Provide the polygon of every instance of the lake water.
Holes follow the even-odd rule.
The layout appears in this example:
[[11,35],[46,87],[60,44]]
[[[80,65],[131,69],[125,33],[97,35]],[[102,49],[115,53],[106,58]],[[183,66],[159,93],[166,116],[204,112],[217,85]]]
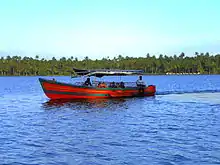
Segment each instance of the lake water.
[[[52,102],[47,99],[42,90],[38,81],[38,77],[0,77],[0,164],[33,164],[48,165],[52,164],[63,165],[71,164],[88,165],[100,165],[109,164],[116,165],[120,164],[131,165],[161,164],[164,165],[203,165],[220,164],[220,75],[214,75],[210,76],[202,75],[194,76],[144,76],[144,80],[149,84],[155,84],[157,87],[157,95],[154,97],[100,100],[61,102]],[[74,81],[67,77],[56,77],[56,79],[65,82],[69,82]],[[135,76],[125,77],[125,81],[134,81],[138,78]],[[113,76],[110,80],[117,79]]]

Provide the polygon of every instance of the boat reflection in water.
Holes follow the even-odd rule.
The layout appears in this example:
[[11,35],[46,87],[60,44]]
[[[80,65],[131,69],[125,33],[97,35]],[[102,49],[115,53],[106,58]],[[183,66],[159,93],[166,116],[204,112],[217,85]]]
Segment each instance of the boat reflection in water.
[[63,108],[61,109],[69,108],[67,109],[77,110],[81,110],[98,109],[111,109],[113,110],[119,107],[123,107],[125,108],[127,100],[128,99],[120,98],[116,98],[114,99],[90,99],[66,100],[67,99],[61,100],[50,100],[42,104],[42,106],[45,110],[56,109]]

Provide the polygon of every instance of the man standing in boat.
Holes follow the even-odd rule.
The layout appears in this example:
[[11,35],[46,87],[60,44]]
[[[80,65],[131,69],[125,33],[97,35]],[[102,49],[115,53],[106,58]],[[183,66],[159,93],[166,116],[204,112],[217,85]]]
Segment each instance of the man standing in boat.
[[145,82],[142,80],[142,76],[139,76],[139,78],[136,82],[137,88],[138,86],[139,95],[142,96],[144,95],[144,89],[146,86]]
[[137,87],[145,87],[146,85],[144,81],[142,80],[142,76],[139,76],[139,78],[136,82]]

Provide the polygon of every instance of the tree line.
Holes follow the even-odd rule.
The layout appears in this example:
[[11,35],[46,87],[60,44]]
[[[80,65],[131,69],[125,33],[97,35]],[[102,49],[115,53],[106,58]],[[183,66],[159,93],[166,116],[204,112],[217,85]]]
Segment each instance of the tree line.
[[107,57],[101,59],[91,60],[88,56],[81,60],[76,57],[65,58],[65,57],[58,59],[54,57],[51,59],[40,58],[37,54],[35,58],[29,57],[13,56],[1,57],[0,62],[0,76],[35,76],[39,75],[43,76],[50,75],[73,75],[73,69],[71,68],[88,69],[134,69],[134,70],[138,69],[144,70],[146,74],[185,73],[216,74],[220,74],[220,54],[215,55],[211,55],[207,52],[208,53],[201,53],[195,52],[195,55],[193,57],[189,57],[182,53],[179,55],[169,56],[160,54],[158,57],[148,54],[144,57],[131,57],[119,55],[111,59]]

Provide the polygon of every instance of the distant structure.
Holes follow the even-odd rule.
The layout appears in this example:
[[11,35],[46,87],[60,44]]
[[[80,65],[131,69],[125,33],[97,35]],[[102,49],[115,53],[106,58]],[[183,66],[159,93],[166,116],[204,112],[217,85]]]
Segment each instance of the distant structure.
[[167,72],[166,75],[199,75],[200,73],[201,72],[190,73],[184,72],[186,73],[177,73],[171,72]]

